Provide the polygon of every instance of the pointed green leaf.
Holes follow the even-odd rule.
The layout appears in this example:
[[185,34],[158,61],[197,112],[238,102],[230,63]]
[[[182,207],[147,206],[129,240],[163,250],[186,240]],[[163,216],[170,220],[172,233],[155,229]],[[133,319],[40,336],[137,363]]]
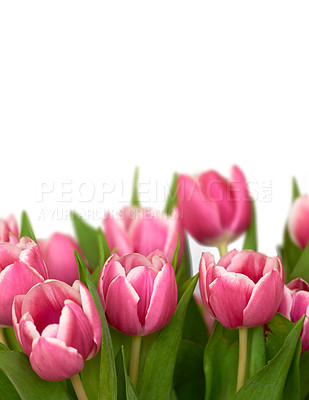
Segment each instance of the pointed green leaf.
[[250,249],[256,251],[257,251],[258,246],[257,241],[257,236],[256,217],[256,211],[255,207],[254,202],[251,198],[252,212],[252,214],[250,224],[248,229],[246,235],[243,246],[243,249]]
[[150,348],[146,360],[141,382],[141,386],[139,400],[148,400],[169,399],[171,395],[173,380],[173,375],[177,357],[178,350],[180,345],[185,317],[188,305],[197,282],[198,274],[190,280],[190,284],[178,303],[176,310],[169,323],[161,332]]
[[97,230],[83,220],[81,216],[79,216],[76,212],[72,211],[71,213],[71,217],[77,239],[78,243],[85,258],[92,271],[98,266],[99,262],[99,246],[98,241]]
[[176,271],[176,280],[178,289],[186,282],[190,279],[192,271],[191,264],[191,258],[189,246],[187,237],[185,240],[184,252],[181,260]]
[[309,241],[306,247],[301,254],[301,255],[295,266],[292,270],[289,277],[290,280],[300,277],[309,282]]
[[127,373],[126,367],[124,350],[124,346],[121,346],[121,347],[116,357],[117,378],[118,394],[118,400],[137,400],[137,396],[135,391],[134,386],[129,377]]
[[178,256],[180,248],[180,237],[181,236],[177,235],[178,237],[176,246],[173,257],[171,264],[175,272],[176,272],[177,266]]
[[114,359],[114,355],[110,331],[106,319],[102,304],[90,274],[81,256],[75,250],[75,254],[78,266],[81,281],[85,283],[89,290],[92,296],[100,316],[102,327],[101,363],[100,366],[100,378],[98,391],[100,399],[109,400],[113,400],[117,398],[117,388],[116,369]]
[[0,382],[1,398],[5,399],[6,400],[20,400],[20,397],[14,387],[10,381],[2,371],[0,369]]
[[296,323],[288,335],[282,347],[275,357],[269,361],[269,363],[246,382],[244,386],[240,389],[235,398],[235,400],[270,400],[268,399],[277,400],[281,400],[287,377],[298,343],[300,334],[304,320],[304,316],[301,320]]
[[26,211],[23,211],[22,214],[21,219],[21,223],[20,236],[21,238],[25,236],[29,237],[34,241],[37,243],[37,241],[34,233],[32,227],[30,220]]
[[236,390],[237,372],[239,344],[238,339],[238,330],[224,328],[217,320],[216,320],[213,332],[209,339],[205,348],[204,357],[204,370],[206,382],[206,395],[205,400],[227,400],[233,398]]
[[82,382],[88,398],[88,400],[98,400],[98,392],[100,377],[100,365],[101,355],[100,350],[95,356],[89,360],[85,361],[84,367],[80,374]]
[[165,207],[165,213],[170,216],[174,208],[177,204],[177,190],[178,178],[178,174],[174,173],[171,184],[168,196]]
[[139,194],[138,183],[139,185],[139,169],[140,168],[136,167],[134,172],[133,185],[131,201],[131,205],[136,207],[140,207]]
[[106,261],[110,256],[111,254],[108,247],[107,243],[106,238],[101,228],[98,228],[97,233],[98,237],[99,257],[99,263],[97,267],[95,269],[92,274],[92,278],[94,282],[95,286],[97,286],[102,269]]
[[262,368],[263,368],[266,363],[266,350],[264,330],[264,326],[256,326],[258,327],[249,328],[248,333],[248,351],[247,370],[248,378],[252,377],[257,372]]
[[301,194],[298,183],[295,177],[293,177],[292,184],[292,202],[294,202],[297,198],[301,196]]
[[[10,351],[0,351],[0,369],[11,383],[22,400],[44,399],[49,400],[71,400],[72,398],[69,392],[65,381],[57,382],[50,382],[41,379],[32,369],[27,356],[23,353]],[[7,399],[3,395],[2,387],[1,390],[1,398]]]
[[11,350],[22,351],[21,347],[20,346],[16,337],[15,332],[13,327],[7,327],[5,328],[1,328],[3,329],[3,333],[7,342],[8,346]]

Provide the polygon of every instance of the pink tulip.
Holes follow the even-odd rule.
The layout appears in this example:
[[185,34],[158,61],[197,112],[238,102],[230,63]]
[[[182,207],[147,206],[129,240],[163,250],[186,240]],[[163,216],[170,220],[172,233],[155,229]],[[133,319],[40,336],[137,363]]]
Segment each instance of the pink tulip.
[[82,370],[84,366],[84,361],[91,358],[98,352],[101,342],[101,325],[98,313],[92,298],[87,288],[80,281],[75,281],[72,287],[63,282],[55,280],[48,280],[35,286],[25,295],[16,296],[13,305],[13,322],[16,336],[22,348],[29,358],[33,369],[42,379],[53,381],[68,379]]
[[37,244],[27,237],[23,237],[16,245],[12,243],[0,243],[0,305],[0,325],[5,326],[11,326],[12,324],[11,311],[13,300],[16,295],[27,293],[29,289],[36,284],[44,281],[47,277],[46,267]]
[[72,237],[59,233],[54,233],[48,240],[39,239],[38,243],[47,267],[50,278],[60,280],[72,285],[74,281],[79,278],[78,269],[74,253],[74,249],[81,253],[78,245]]
[[162,328],[168,323],[176,308],[177,302],[177,289],[174,270],[164,254],[159,250],[152,253],[146,257],[140,254],[134,253],[120,257],[114,253],[106,262],[102,270],[98,284],[98,292],[109,323],[113,327],[122,332],[129,335],[147,335]]
[[8,242],[16,244],[18,243],[19,233],[18,226],[15,218],[12,214],[6,219],[0,219],[0,242]]
[[301,279],[302,278],[298,278],[288,283],[290,284],[284,286],[284,291],[281,303],[279,307],[278,312],[282,314],[294,323],[300,319],[305,314],[305,319],[301,334],[302,352],[304,352],[309,349],[309,287],[308,283]]
[[107,241],[111,251],[116,248],[119,255],[122,255],[135,252],[145,256],[158,249],[165,253],[171,263],[175,250],[179,233],[181,245],[178,258],[180,260],[183,253],[184,245],[184,232],[180,220],[177,209],[169,216],[162,212],[146,208],[130,207],[124,207],[120,212],[116,220],[109,212],[104,219],[104,228]]
[[284,284],[284,270],[281,261],[279,257],[268,257],[263,254],[249,250],[238,251],[234,250],[225,254],[216,265],[213,255],[208,252],[202,254],[199,270],[200,274],[199,285],[203,302],[210,313],[223,325],[227,328],[234,329],[240,327],[251,327],[265,324],[273,317],[279,306],[282,297]]
[[288,220],[288,226],[290,235],[292,239],[296,245],[303,249],[305,248],[309,240],[309,199],[307,194],[305,194],[296,199],[291,208]]
[[179,175],[178,188],[178,205],[185,229],[201,244],[218,246],[223,243],[229,243],[235,239],[241,234],[246,231],[249,226],[251,218],[251,204],[245,177],[239,168],[234,166],[231,172],[231,177],[230,182],[213,170],[203,173],[196,178],[184,175]]

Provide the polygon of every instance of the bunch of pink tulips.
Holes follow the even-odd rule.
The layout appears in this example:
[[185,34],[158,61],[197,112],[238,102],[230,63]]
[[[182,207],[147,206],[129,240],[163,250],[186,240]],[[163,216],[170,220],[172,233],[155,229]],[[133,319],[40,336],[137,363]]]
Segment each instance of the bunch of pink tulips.
[[[1,334],[0,357],[1,399],[108,399],[112,400],[259,399],[309,399],[309,240],[309,200],[307,195],[301,195],[294,180],[291,210],[289,216],[283,216],[287,221],[282,243],[277,247],[278,254],[266,255],[257,251],[257,238],[254,207],[243,172],[234,165],[229,180],[212,170],[195,177],[184,175],[175,176],[164,212],[143,207],[139,204],[136,180],[133,189],[133,202],[119,211],[118,218],[107,212],[101,227],[94,228],[72,212],[72,219],[77,239],[56,232],[47,239],[36,239],[27,214],[23,213],[20,225],[13,216],[0,220],[0,318]],[[188,236],[205,246],[218,248],[221,258],[217,261],[212,253],[205,250],[201,255],[198,274],[192,277]],[[243,249],[236,249],[230,244],[243,235]]]

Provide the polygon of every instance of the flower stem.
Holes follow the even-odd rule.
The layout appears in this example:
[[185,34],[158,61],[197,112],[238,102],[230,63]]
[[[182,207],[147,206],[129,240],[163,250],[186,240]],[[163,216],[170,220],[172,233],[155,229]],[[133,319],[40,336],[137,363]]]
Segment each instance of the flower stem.
[[135,386],[136,387],[137,386],[138,378],[139,361],[140,355],[141,342],[142,336],[132,336],[131,353],[130,368],[130,372],[129,374],[131,379]]
[[228,252],[228,247],[226,242],[222,242],[224,243],[217,244],[219,245],[217,246],[221,257],[226,253]]
[[237,387],[236,392],[238,392],[243,385],[245,381],[246,371],[247,348],[247,340],[248,328],[244,327],[240,327],[239,330],[239,353],[238,370],[237,383]]
[[81,380],[80,377],[79,373],[71,377],[71,382],[72,384],[78,399],[79,400],[88,400],[88,398]]
[[0,328],[0,342],[6,346],[7,348],[8,346],[8,345],[4,332],[4,328]]

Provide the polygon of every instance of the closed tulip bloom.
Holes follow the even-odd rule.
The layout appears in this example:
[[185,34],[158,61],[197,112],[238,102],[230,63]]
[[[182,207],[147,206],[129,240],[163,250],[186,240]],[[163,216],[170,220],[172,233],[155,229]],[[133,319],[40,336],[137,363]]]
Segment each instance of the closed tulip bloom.
[[10,242],[16,244],[18,243],[19,233],[18,226],[15,218],[13,214],[8,217],[9,218],[3,219],[0,218],[0,242]]
[[179,234],[181,246],[178,259],[180,260],[183,253],[184,245],[184,233],[177,209],[175,209],[171,215],[155,210],[147,208],[131,207],[125,207],[118,213],[118,218],[114,218],[111,214],[107,214],[104,220],[104,229],[107,242],[111,251],[116,248],[117,254],[122,255],[129,253],[139,253],[145,256],[158,249],[165,253],[171,263],[177,243]]
[[303,249],[305,248],[309,240],[309,199],[306,193],[295,200],[290,211],[288,221],[288,225],[290,236],[297,246]]
[[301,333],[302,353],[309,349],[309,287],[308,283],[301,279],[302,278],[298,278],[288,283],[290,284],[284,286],[284,291],[281,303],[279,307],[278,312],[282,314],[294,323],[300,319],[305,314],[305,319]]
[[223,243],[229,243],[234,240],[241,234],[246,231],[249,226],[251,218],[251,203],[246,180],[240,169],[235,165],[231,172],[230,182],[215,171],[211,170],[203,173],[196,178],[185,175],[180,175],[178,183],[178,204],[181,217],[182,216],[184,228],[201,244],[213,246],[217,246]]
[[79,278],[77,263],[75,258],[74,251],[76,250],[80,253],[79,247],[75,240],[71,236],[59,233],[55,233],[47,240],[39,239],[38,243],[47,267],[49,278],[63,281],[71,285]]
[[44,281],[47,277],[47,272],[46,267],[37,244],[27,237],[23,237],[16,245],[12,243],[0,243],[0,323],[1,326],[12,326],[12,316],[11,312],[13,300],[16,295],[24,294],[36,284]]
[[177,289],[174,270],[164,254],[159,251],[155,251],[146,257],[140,254],[133,253],[119,257],[115,252],[106,262],[101,273],[98,284],[98,291],[108,321],[111,326],[124,333],[130,335],[147,335],[162,328],[168,323],[176,308],[177,302]]
[[98,313],[92,298],[88,290],[81,282],[77,281],[71,286],[63,282],[55,280],[48,280],[43,283],[35,285],[26,295],[17,296],[14,301],[12,313],[15,333],[20,345],[29,358],[33,370],[43,379],[51,381],[57,381],[70,378],[82,370],[84,366],[84,361],[91,358],[98,352],[101,342],[101,325]]
[[234,329],[240,327],[251,327],[265,324],[273,317],[279,307],[283,292],[284,282],[284,270],[281,261],[279,257],[268,257],[264,254],[248,250],[239,251],[234,250],[225,254],[216,265],[213,255],[208,252],[202,254],[199,269],[200,276],[199,281],[200,290],[203,302],[210,313],[223,325],[227,328]]

